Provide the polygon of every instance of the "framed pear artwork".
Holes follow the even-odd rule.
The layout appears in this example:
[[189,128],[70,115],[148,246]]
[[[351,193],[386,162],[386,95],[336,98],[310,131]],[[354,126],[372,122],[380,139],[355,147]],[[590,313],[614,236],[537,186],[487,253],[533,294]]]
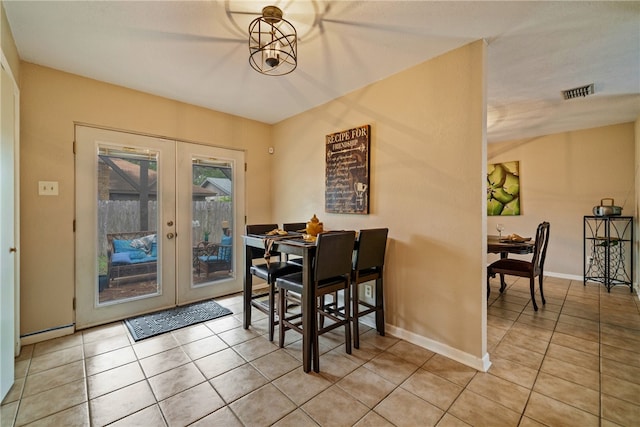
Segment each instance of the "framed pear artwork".
[[519,161],[511,161],[502,163],[488,164],[487,173],[487,216],[519,216],[521,211],[520,206],[521,199],[520,186],[520,178]]

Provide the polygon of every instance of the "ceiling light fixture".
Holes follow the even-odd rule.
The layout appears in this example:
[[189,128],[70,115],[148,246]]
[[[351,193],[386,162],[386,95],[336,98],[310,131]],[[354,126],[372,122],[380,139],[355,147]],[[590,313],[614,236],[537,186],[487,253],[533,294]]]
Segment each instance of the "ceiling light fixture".
[[296,30],[291,23],[282,18],[283,14],[277,6],[265,6],[262,11],[262,16],[252,21],[249,26],[249,49],[250,53],[249,64],[259,73],[272,76],[280,76],[292,72],[297,66],[297,35]]

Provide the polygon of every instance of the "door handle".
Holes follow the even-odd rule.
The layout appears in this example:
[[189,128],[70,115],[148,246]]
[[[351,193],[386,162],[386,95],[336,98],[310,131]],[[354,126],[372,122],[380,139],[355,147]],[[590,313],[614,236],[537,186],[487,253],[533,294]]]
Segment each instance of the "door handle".
[[9,247],[9,251],[10,253],[17,252],[17,249],[15,247],[11,247],[10,249]]
[[167,234],[167,238],[169,239],[173,239],[175,236],[175,234],[170,232],[170,233]]

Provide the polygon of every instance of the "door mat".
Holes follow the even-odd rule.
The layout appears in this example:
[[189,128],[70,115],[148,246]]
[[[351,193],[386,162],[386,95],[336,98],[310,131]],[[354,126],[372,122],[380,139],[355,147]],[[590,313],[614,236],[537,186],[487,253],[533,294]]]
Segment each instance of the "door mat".
[[125,320],[125,323],[129,330],[134,340],[138,341],[188,326],[231,314],[231,311],[212,300],[208,300],[183,306],[134,317]]

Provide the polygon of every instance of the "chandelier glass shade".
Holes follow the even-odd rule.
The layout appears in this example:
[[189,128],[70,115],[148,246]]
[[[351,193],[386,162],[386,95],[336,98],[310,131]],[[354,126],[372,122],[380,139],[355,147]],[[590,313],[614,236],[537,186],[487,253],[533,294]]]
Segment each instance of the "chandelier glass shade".
[[265,6],[262,11],[262,15],[251,22],[249,26],[249,49],[250,53],[249,62],[252,68],[264,75],[279,76],[292,72],[297,66],[297,33],[292,24],[282,18],[282,12],[277,6]]

